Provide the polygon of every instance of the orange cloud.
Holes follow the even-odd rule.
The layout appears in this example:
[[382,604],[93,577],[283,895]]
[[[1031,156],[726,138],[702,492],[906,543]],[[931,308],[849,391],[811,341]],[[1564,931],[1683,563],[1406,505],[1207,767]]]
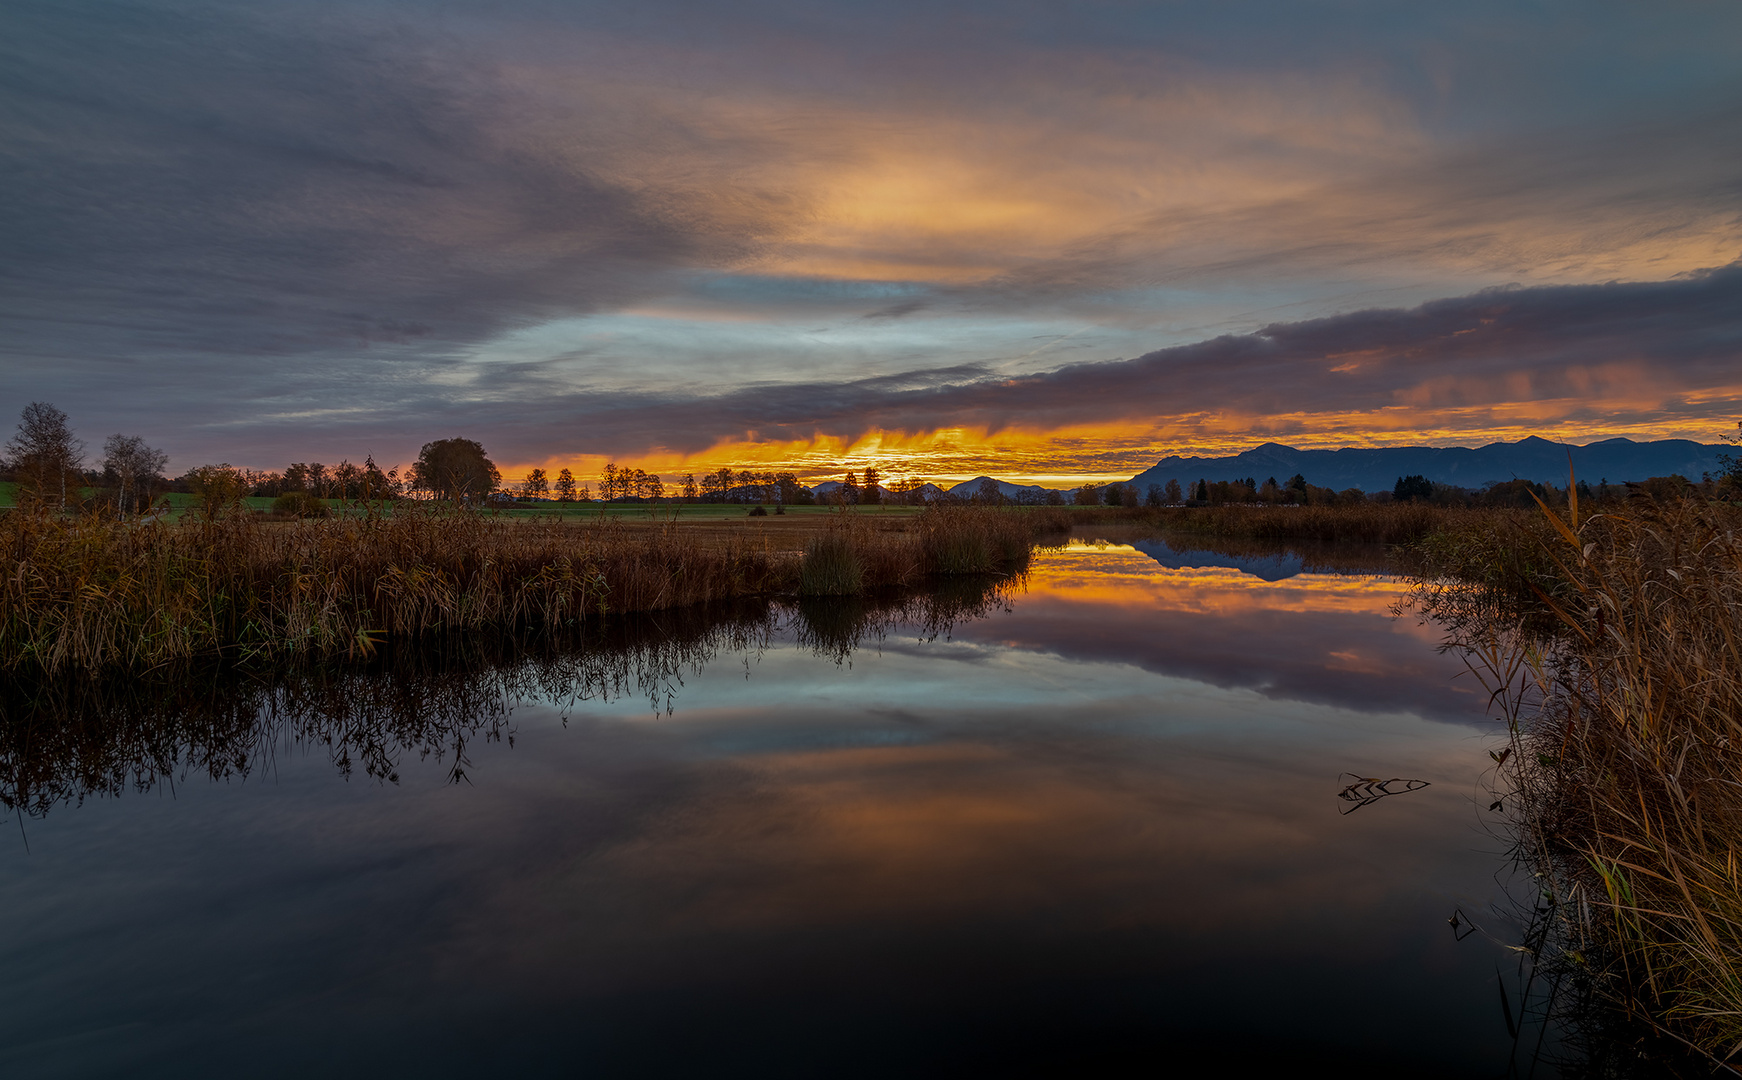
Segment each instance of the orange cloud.
[[[581,482],[591,482],[608,462],[652,472],[670,482],[720,469],[795,472],[805,484],[841,478],[846,472],[877,468],[886,483],[912,476],[946,486],[985,474],[1008,481],[1060,488],[1125,481],[1165,456],[1230,456],[1269,440],[1304,449],[1408,445],[1471,446],[1536,436],[1580,445],[1617,436],[1645,440],[1680,438],[1709,443],[1720,433],[1707,418],[1682,416],[1620,420],[1579,418],[1594,402],[1572,399],[1427,411],[1404,408],[1275,415],[1206,414],[1170,417],[1160,423],[1116,423],[1038,430],[1010,428],[997,432],[954,428],[912,433],[875,430],[855,438],[824,436],[802,441],[730,439],[697,454],[662,452],[633,455],[564,455],[503,465],[506,478],[517,479],[536,466],[554,474],[567,466]],[[1732,404],[1742,413],[1742,387],[1706,395],[1703,403]]]

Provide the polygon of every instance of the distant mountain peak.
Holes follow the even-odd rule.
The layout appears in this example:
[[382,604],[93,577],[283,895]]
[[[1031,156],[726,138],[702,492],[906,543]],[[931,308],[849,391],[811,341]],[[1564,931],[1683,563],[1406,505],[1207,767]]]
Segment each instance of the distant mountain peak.
[[1421,475],[1433,481],[1477,489],[1490,483],[1519,478],[1561,485],[1566,483],[1568,453],[1580,478],[1604,478],[1614,483],[1678,474],[1693,479],[1720,468],[1717,455],[1731,449],[1723,444],[1702,444],[1684,440],[1638,442],[1618,437],[1581,446],[1529,435],[1515,442],[1493,442],[1476,448],[1416,446],[1352,447],[1334,450],[1301,450],[1271,441],[1226,457],[1165,457],[1131,479],[1141,487],[1177,479],[1182,485],[1246,478],[1259,468],[1281,475],[1299,473],[1312,485],[1337,489],[1390,490],[1399,477]]

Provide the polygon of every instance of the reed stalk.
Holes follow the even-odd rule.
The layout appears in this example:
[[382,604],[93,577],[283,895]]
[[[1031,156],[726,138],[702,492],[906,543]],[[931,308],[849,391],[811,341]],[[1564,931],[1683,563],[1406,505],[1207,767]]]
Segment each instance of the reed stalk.
[[1512,733],[1508,746],[1493,753],[1502,774],[1497,810],[1511,803],[1523,849],[1550,888],[1569,928],[1569,955],[1590,967],[1601,989],[1666,1032],[1720,1061],[1733,1061],[1742,1049],[1742,513],[1698,500],[1636,499],[1621,511],[1580,518],[1576,501],[1563,514],[1544,507],[1538,521],[1500,535],[1471,534],[1446,542],[1438,557],[1441,573],[1418,586],[1417,604],[1443,622],[1506,711]]

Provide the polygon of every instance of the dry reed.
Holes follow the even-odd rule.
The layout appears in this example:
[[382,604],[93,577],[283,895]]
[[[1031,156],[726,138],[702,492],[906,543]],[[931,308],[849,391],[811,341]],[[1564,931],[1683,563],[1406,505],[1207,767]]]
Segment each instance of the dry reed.
[[607,611],[657,610],[776,590],[791,579],[790,567],[746,542],[703,546],[675,527],[630,532],[614,525],[577,526],[543,522],[509,522],[477,514],[412,509],[360,519],[263,522],[249,515],[188,523],[76,521],[17,514],[0,519],[0,667],[48,670],[142,668],[218,655],[241,659],[368,654],[382,638],[523,625],[559,625]]
[[887,523],[843,513],[830,523],[826,531],[807,542],[799,587],[802,596],[852,596],[871,590],[907,587],[933,576],[1018,574],[1026,567],[1035,544],[1062,524],[1057,517],[1017,509],[970,505],[937,505],[917,517]]
[[1500,535],[1466,534],[1439,552],[1443,574],[1419,587],[1418,604],[1446,624],[1511,719],[1511,743],[1494,753],[1502,775],[1501,810],[1511,801],[1524,856],[1534,861],[1568,927],[1568,957],[1592,970],[1600,988],[1677,1038],[1722,1061],[1742,1053],[1742,535],[1742,514],[1728,507],[1691,500],[1660,503],[1640,497],[1622,511],[1580,519],[1576,502],[1564,515],[1544,509],[1536,524]]
[[992,508],[943,508],[881,525],[848,513],[827,524],[802,562],[772,551],[755,533],[703,539],[674,521],[651,528],[500,519],[481,514],[405,506],[388,515],[276,522],[249,515],[191,522],[74,520],[14,513],[0,518],[0,670],[34,668],[47,671],[139,669],[215,656],[245,661],[368,655],[380,641],[443,632],[567,624],[608,612],[654,611],[793,590],[824,596],[915,585],[931,574],[1013,573],[1026,564],[1037,521]]

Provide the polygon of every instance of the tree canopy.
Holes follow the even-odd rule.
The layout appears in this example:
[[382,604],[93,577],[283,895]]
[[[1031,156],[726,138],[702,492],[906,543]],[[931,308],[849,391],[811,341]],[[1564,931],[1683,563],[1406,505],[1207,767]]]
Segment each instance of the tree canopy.
[[417,461],[412,467],[413,482],[417,487],[431,492],[439,498],[481,500],[497,489],[502,476],[479,442],[470,439],[452,438],[428,443],[422,447]]

